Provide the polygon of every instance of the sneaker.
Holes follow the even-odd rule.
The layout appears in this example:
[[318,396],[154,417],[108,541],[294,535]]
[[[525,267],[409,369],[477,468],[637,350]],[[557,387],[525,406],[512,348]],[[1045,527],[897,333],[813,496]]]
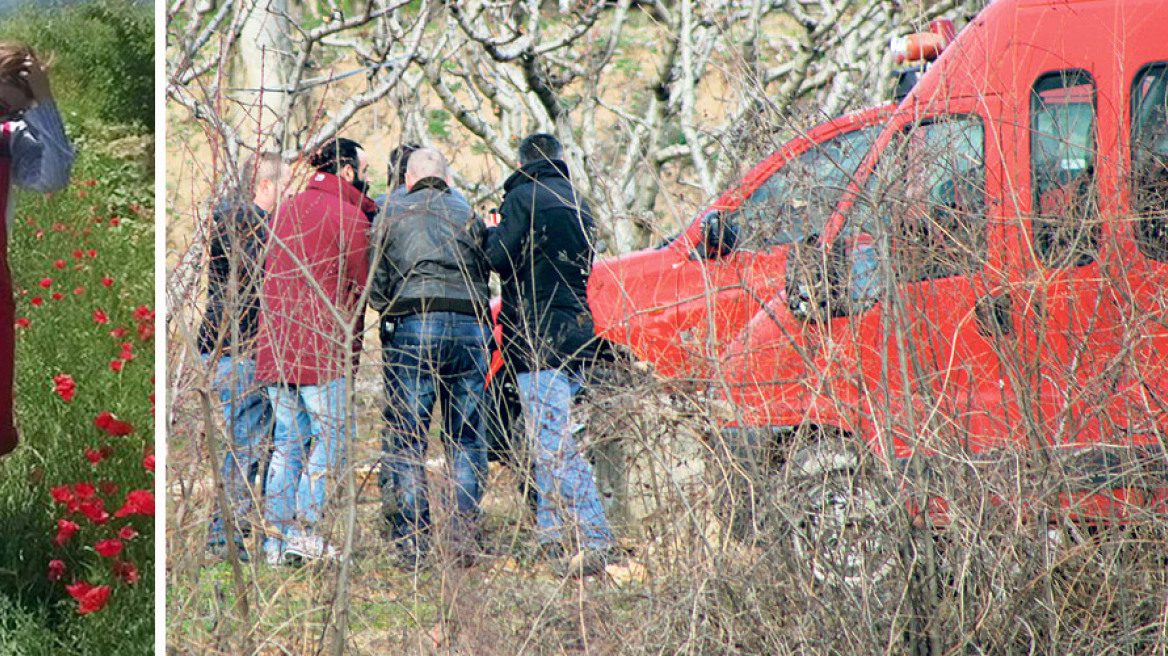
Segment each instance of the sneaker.
[[305,536],[292,536],[287,539],[287,545],[283,552],[286,561],[290,558],[312,561],[320,560],[333,561],[339,560],[339,552],[321,537],[316,535],[309,535]]

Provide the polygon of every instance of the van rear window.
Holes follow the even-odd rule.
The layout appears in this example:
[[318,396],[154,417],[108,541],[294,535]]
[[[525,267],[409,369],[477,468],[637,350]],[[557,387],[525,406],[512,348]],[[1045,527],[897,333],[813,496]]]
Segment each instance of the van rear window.
[[1132,206],[1136,219],[1133,223],[1134,238],[1142,254],[1152,259],[1168,262],[1168,63],[1157,63],[1143,67],[1132,82]]
[[1090,74],[1080,69],[1044,74],[1035,82],[1031,96],[1030,141],[1033,247],[1037,258],[1047,266],[1057,268],[1090,264],[1096,258],[1101,230],[1098,218],[1097,189],[1095,183],[1095,84]]

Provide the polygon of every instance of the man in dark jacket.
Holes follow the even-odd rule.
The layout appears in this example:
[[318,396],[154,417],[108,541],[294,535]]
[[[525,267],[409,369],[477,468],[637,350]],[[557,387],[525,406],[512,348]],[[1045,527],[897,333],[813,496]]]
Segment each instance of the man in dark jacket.
[[435,403],[441,390],[443,430],[454,483],[457,509],[449,533],[453,555],[465,562],[471,556],[487,465],[485,446],[480,429],[490,330],[486,322],[489,270],[482,249],[486,228],[463,198],[449,187],[446,162],[439,152],[424,147],[411,154],[406,165],[406,194],[392,194],[372,228],[370,262],[374,271],[370,292],[370,304],[381,313],[387,401],[384,412],[382,479],[386,494],[394,500],[388,521],[406,567],[416,567],[427,553],[430,517],[425,468],[426,436]]
[[266,535],[264,550],[269,563],[277,566],[291,561],[335,557],[336,552],[316,530],[326,501],[326,486],[344,468],[343,448],[354,427],[349,420],[349,401],[345,383],[353,365],[351,344],[360,337],[353,331],[359,301],[368,273],[367,234],[369,225],[364,209],[373,203],[365,194],[368,165],[363,148],[351,140],[338,138],[328,143],[310,158],[313,169],[305,190],[280,208],[270,223],[270,245],[265,263],[256,362],[256,380],[266,381],[275,416],[274,447],[267,477],[265,520],[279,532]]
[[569,561],[573,572],[587,575],[598,571],[615,555],[614,542],[590,469],[572,432],[572,400],[579,388],[580,366],[595,357],[596,339],[586,296],[592,262],[594,226],[591,211],[572,186],[559,141],[550,134],[532,134],[523,140],[518,151],[521,167],[505,181],[500,225],[489,230],[486,250],[490,264],[502,279],[502,307],[499,318],[503,331],[503,353],[507,365],[514,368],[534,454],[540,539],[549,553],[555,554],[564,544],[578,546],[581,552]]
[[[198,348],[206,362],[214,362],[216,386],[231,443],[223,456],[222,479],[231,508],[221,510],[212,517],[208,540],[211,551],[220,552],[226,548],[224,521],[233,514],[236,530],[245,530],[255,491],[251,488],[258,473],[258,463],[272,426],[271,406],[263,390],[254,384],[255,363],[254,350],[257,330],[263,253],[267,240],[267,218],[290,185],[290,170],[278,156],[269,154],[245,157],[237,173],[241,182],[231,196],[218,204],[213,211],[209,250],[207,305],[198,334]],[[241,556],[246,557],[240,534],[235,533]]]

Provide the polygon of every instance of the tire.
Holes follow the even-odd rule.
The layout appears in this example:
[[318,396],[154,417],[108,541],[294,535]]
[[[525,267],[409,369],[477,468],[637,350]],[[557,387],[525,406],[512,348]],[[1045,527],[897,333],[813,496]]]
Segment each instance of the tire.
[[797,562],[818,582],[849,589],[879,589],[895,570],[899,559],[898,542],[891,529],[895,509],[887,488],[877,476],[873,475],[850,447],[842,446],[836,440],[828,440],[800,453],[788,464],[786,475],[791,485],[787,492],[786,517]]

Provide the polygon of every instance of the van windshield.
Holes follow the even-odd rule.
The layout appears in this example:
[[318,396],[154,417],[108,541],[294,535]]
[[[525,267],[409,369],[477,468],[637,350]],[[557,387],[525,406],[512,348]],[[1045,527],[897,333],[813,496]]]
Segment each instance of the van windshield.
[[740,245],[750,249],[758,249],[791,243],[820,232],[843,193],[860,161],[878,136],[882,126],[874,125],[838,136],[813,147],[780,168],[743,201],[739,209],[727,214],[726,219],[738,232]]

